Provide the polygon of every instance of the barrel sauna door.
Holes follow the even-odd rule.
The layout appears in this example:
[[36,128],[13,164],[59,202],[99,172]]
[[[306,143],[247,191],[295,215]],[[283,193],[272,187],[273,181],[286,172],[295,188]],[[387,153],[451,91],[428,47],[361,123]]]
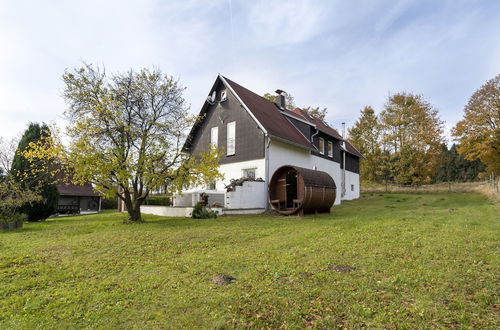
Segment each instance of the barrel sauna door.
[[297,199],[297,172],[292,170],[286,173],[286,208],[293,208],[294,206],[294,200]]

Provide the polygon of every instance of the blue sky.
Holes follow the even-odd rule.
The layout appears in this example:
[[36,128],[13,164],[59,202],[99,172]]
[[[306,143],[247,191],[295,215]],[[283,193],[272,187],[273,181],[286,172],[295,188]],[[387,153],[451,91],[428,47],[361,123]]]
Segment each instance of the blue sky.
[[81,65],[82,60],[103,65],[110,71],[155,66],[176,77],[187,87],[186,96],[193,112],[198,112],[216,76],[220,73],[260,94],[280,88],[294,95],[297,105],[328,107],[328,122],[339,129],[343,120],[350,126],[356,120],[362,107],[370,104],[379,112],[390,93],[401,91],[423,94],[439,111],[448,131],[461,117],[463,108],[471,94],[487,80],[500,73],[500,1],[425,1],[307,1],[303,0],[281,1],[152,1],[148,0],[136,1],[46,1],[0,0],[0,136],[14,136],[23,130],[30,121],[55,122],[62,126],[66,125],[62,115],[66,105],[60,95],[63,88],[61,76],[65,69]]

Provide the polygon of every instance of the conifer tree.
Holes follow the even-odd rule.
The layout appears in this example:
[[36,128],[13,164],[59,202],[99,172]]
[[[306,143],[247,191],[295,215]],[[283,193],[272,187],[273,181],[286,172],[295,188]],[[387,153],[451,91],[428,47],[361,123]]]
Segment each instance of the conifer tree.
[[32,170],[33,164],[26,159],[22,154],[30,147],[30,143],[36,143],[50,134],[50,130],[46,124],[30,123],[19,142],[17,150],[12,163],[10,173],[15,181],[19,183],[22,189],[37,192],[41,195],[42,200],[29,204],[24,205],[19,212],[27,215],[29,221],[38,221],[43,220],[55,213],[58,199],[58,195],[56,186],[53,181],[48,168],[41,170],[39,169],[35,174]]

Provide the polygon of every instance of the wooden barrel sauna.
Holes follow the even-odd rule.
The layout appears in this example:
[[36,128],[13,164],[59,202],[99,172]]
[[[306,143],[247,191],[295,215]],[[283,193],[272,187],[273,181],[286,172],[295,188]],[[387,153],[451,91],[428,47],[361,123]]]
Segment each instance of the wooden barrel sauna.
[[332,177],[326,172],[288,165],[286,165],[277,169],[273,175],[268,186],[270,202],[274,209],[279,213],[285,215],[301,215],[315,213],[329,213],[336,197],[336,185]]

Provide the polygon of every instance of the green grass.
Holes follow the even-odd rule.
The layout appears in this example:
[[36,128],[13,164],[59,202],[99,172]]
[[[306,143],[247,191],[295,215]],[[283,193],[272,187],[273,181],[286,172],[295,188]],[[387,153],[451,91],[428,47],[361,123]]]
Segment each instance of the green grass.
[[[53,219],[40,223],[27,223],[22,231],[0,233],[0,328],[59,328],[90,327],[94,328],[265,327],[389,327],[408,328],[453,327],[499,328],[499,206],[476,194],[386,194],[368,194],[362,198],[333,208],[333,214],[303,217],[251,216],[234,216],[208,220],[174,219],[146,216],[147,224],[122,225],[122,215],[114,213]],[[229,274],[237,278],[232,284],[220,286],[211,282],[211,276],[222,273]],[[348,265],[356,268],[349,273],[330,270],[334,265]]]

